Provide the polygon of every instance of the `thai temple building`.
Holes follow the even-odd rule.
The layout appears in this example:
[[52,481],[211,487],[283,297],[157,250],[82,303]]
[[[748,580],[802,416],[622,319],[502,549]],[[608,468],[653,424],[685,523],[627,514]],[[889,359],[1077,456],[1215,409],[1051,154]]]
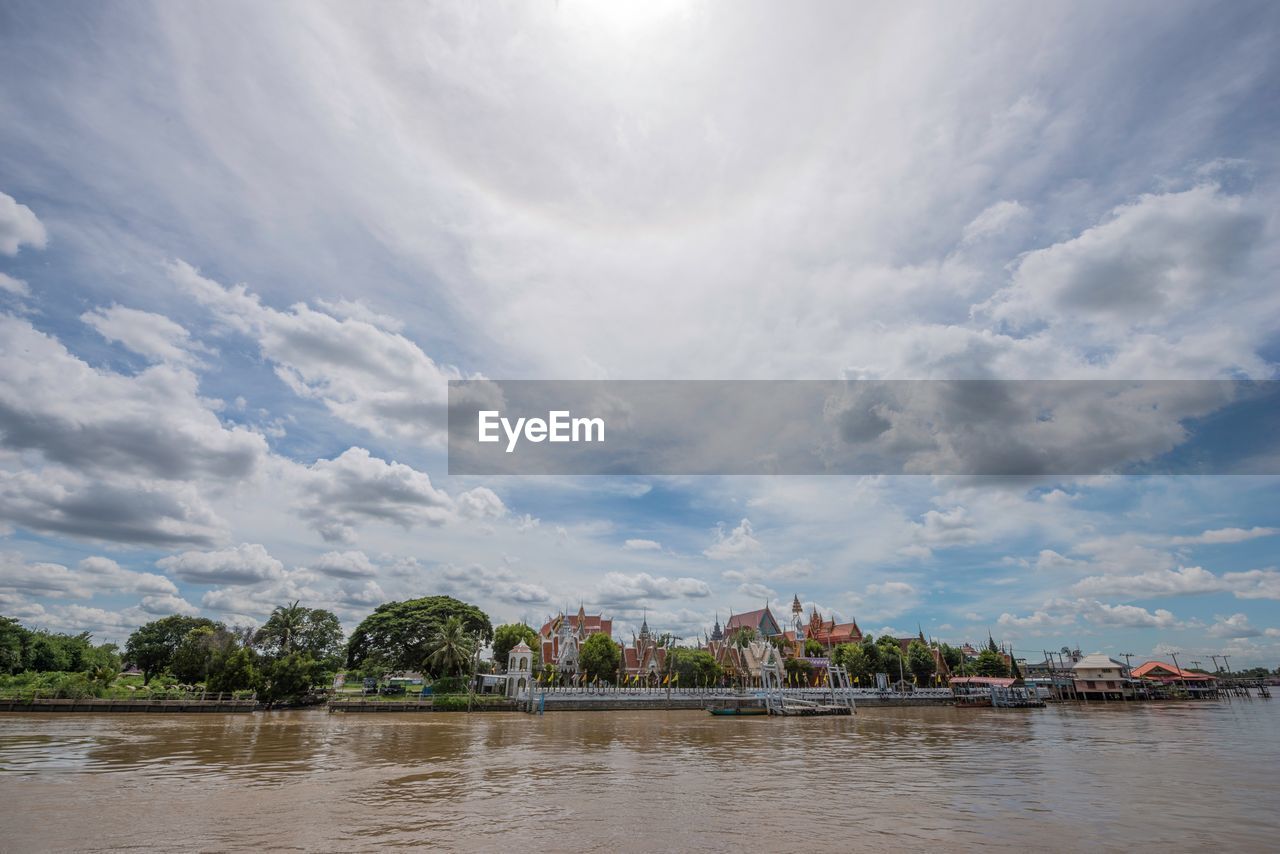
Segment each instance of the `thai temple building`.
[[621,652],[621,664],[625,678],[632,679],[637,676],[654,680],[665,671],[666,649],[658,644],[657,640],[650,632],[646,614],[643,618],[639,634],[633,636],[631,645],[623,645]]
[[539,632],[540,638],[541,662],[545,665],[554,665],[559,672],[578,673],[578,650],[587,637],[600,632],[612,637],[612,619],[604,619],[600,614],[588,615],[581,605],[577,615],[560,614],[546,621]]
[[783,653],[770,640],[757,638],[741,646],[735,645],[728,639],[710,640],[707,649],[724,672],[726,678],[730,680],[741,680],[752,685],[760,684],[762,677],[762,671],[765,665],[783,667]]
[[793,628],[784,633],[785,638],[796,647],[798,655],[803,655],[803,648],[806,641],[813,640],[822,645],[825,653],[830,653],[837,645],[851,643],[861,643],[863,635],[855,620],[845,623],[836,623],[834,619],[826,620],[814,606],[811,610],[807,621],[802,619],[803,609],[797,594],[792,602]]
[[752,629],[758,637],[767,638],[782,635],[783,631],[766,602],[765,608],[736,615],[731,614],[722,632],[726,638],[732,637],[739,629],[746,628]]

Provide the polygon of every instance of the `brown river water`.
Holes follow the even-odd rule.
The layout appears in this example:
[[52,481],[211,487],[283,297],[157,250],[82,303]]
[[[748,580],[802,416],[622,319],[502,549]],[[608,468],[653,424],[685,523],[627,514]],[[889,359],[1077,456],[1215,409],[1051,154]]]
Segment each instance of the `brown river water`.
[[1115,850],[1130,849],[1264,851],[1280,849],[1280,700],[1051,707],[1043,710],[923,708],[860,710],[856,718],[714,718],[702,712],[603,712],[333,715],[320,711],[219,715],[0,715],[0,850],[18,852],[53,850],[384,850],[394,848],[496,851],[776,851]]

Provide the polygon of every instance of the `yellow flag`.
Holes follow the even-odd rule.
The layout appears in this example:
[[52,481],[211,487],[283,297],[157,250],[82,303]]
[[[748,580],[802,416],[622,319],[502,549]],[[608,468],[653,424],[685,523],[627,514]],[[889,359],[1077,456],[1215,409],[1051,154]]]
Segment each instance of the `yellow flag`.
[[662,684],[665,685],[669,684],[670,679],[670,675],[668,673],[668,675],[664,677]]
[[678,682],[679,678],[679,672],[675,672],[673,676],[673,682]]

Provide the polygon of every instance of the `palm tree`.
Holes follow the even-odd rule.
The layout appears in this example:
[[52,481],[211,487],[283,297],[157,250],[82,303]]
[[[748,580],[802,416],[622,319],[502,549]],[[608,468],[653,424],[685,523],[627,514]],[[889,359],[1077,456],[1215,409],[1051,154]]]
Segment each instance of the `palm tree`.
[[282,656],[292,653],[298,638],[304,632],[310,609],[300,606],[300,600],[287,605],[277,606],[272,612],[268,620],[258,632],[255,640],[260,645],[266,643],[277,647]]
[[461,617],[453,616],[447,619],[430,638],[428,645],[429,652],[427,662],[435,670],[446,675],[457,675],[470,663],[475,647],[475,641],[468,633]]

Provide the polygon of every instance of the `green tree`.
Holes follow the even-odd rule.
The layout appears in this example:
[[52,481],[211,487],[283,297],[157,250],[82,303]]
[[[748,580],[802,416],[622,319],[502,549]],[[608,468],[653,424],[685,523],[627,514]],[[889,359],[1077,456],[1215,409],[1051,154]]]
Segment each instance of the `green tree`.
[[30,643],[32,633],[21,625],[19,621],[13,618],[5,617],[0,617],[0,673],[9,674],[16,674],[26,670],[25,652]]
[[933,653],[925,642],[915,639],[909,644],[907,654],[907,664],[913,677],[918,685],[925,686],[930,684],[936,669],[936,664]]
[[734,631],[729,637],[729,641],[732,646],[743,648],[747,646],[756,639],[757,633],[754,628],[747,626],[741,626]]
[[188,632],[176,647],[169,663],[169,668],[178,680],[187,684],[201,683],[206,679],[213,650],[214,627],[210,626],[199,626]]
[[344,652],[343,631],[338,617],[328,610],[307,608],[296,601],[286,605],[277,606],[263,625],[253,636],[253,644],[267,657],[272,659],[298,652],[304,652],[327,668],[336,669],[341,666]]
[[953,673],[960,673],[964,664],[964,656],[960,649],[953,647],[946,643],[942,643],[940,649],[942,657],[946,664],[948,669]]
[[347,647],[347,663],[350,668],[361,668],[369,661],[393,670],[411,670],[424,666],[430,651],[430,641],[448,618],[456,616],[463,621],[467,634],[478,635],[483,644],[493,640],[493,631],[488,616],[476,607],[447,596],[431,596],[418,599],[383,604],[361,622],[349,639]]
[[988,648],[982,650],[974,664],[975,675],[987,677],[1008,677],[1008,670],[1004,658],[998,651]]
[[616,677],[620,662],[620,647],[606,634],[599,633],[588,636],[579,649],[579,664],[589,680],[600,679],[610,680]]
[[859,685],[865,686],[874,683],[873,675],[867,653],[861,645],[849,643],[840,645],[833,651],[832,658],[835,663],[845,667],[851,680],[856,680]]
[[501,625],[495,629],[492,645],[493,660],[499,670],[505,670],[510,651],[522,641],[533,650],[537,651],[539,647],[539,637],[537,632],[528,625],[521,623]]
[[820,642],[811,638],[805,640],[804,647],[804,655],[807,657],[821,657],[825,654],[825,649]]
[[426,661],[427,667],[432,673],[447,676],[458,676],[469,671],[472,658],[476,650],[476,639],[468,633],[466,625],[461,616],[451,616],[438,628],[429,642],[429,650]]
[[89,648],[85,656],[85,671],[112,670],[118,675],[121,669],[121,657],[117,645],[113,643],[107,643]]
[[892,683],[906,676],[906,664],[903,659],[901,647],[896,638],[884,634],[875,643],[879,659],[878,664],[880,669],[876,672],[885,672]]
[[208,619],[179,615],[174,615],[144,624],[132,633],[126,643],[126,658],[142,671],[144,684],[148,684],[154,674],[168,667],[179,644],[192,629],[204,626],[221,628],[221,624]]
[[215,652],[210,662],[206,684],[207,690],[219,692],[230,692],[252,688],[259,679],[252,650],[237,643]]
[[269,705],[298,702],[306,697],[313,687],[323,682],[325,671],[323,665],[313,659],[307,653],[291,653],[266,664],[262,670],[260,678],[259,697]]
[[866,659],[866,665],[868,670],[868,674],[873,677],[876,673],[887,672],[882,666],[881,662],[880,649],[872,635],[865,635],[860,645]]
[[708,650],[674,647],[667,651],[667,670],[678,677],[678,683],[683,686],[703,686],[717,683],[723,675],[722,670]]

